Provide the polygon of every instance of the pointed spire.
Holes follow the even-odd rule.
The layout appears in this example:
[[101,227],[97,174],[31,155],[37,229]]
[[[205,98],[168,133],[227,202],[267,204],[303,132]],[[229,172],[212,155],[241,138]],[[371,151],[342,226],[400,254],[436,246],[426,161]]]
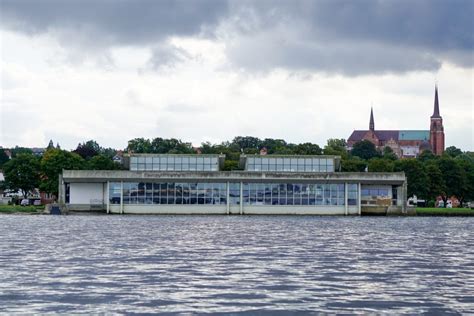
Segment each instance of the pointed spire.
[[374,123],[373,108],[371,107],[370,121],[369,126],[369,130],[374,131],[374,125],[375,127]]
[[434,111],[432,116],[430,117],[434,118],[438,118],[440,117],[439,108],[438,93],[437,84],[435,84],[435,94],[434,107]]

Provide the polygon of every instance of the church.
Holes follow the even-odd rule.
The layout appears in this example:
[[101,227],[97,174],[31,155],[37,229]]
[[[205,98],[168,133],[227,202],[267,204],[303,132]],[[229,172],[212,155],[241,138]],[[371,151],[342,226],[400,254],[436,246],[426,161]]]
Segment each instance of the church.
[[438,89],[435,85],[435,90],[434,109],[429,130],[376,130],[374,120],[373,110],[371,108],[369,130],[354,130],[347,141],[347,147],[350,151],[354,144],[363,140],[367,140],[373,143],[378,149],[382,150],[386,147],[390,147],[397,156],[403,158],[411,158],[416,157],[425,150],[431,150],[435,155],[440,155],[444,152],[445,142],[444,130],[442,117],[440,116],[438,94]]

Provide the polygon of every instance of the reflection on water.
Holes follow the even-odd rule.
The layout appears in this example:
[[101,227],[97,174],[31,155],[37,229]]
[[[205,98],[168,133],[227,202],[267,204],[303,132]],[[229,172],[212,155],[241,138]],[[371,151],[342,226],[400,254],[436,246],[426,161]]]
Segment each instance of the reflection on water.
[[227,216],[0,216],[0,313],[29,312],[41,313],[162,312],[264,312],[288,311],[420,313],[474,313],[474,218],[400,218]]

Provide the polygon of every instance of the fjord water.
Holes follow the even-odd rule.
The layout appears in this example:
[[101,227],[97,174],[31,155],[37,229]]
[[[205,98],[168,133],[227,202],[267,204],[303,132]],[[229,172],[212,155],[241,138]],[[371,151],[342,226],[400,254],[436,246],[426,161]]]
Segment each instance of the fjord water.
[[308,311],[354,313],[474,313],[474,218],[362,218],[356,217],[266,216],[6,216],[0,216],[0,313],[93,313],[220,312],[249,313],[304,312]]

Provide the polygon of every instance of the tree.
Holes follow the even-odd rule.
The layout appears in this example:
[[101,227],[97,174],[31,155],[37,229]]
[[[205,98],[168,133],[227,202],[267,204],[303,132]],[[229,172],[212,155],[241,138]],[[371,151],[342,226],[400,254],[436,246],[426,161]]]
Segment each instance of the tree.
[[122,169],[121,165],[115,162],[111,159],[110,158],[103,155],[98,155],[93,157],[88,161],[87,162],[87,168],[93,170],[117,170]]
[[434,160],[438,157],[434,155],[432,151],[428,150],[424,150],[420,155],[418,155],[417,159],[424,163],[429,161]]
[[437,197],[443,194],[446,190],[446,188],[442,173],[437,164],[434,160],[426,162],[426,170],[428,177],[427,198],[429,199],[436,200]]
[[347,144],[345,140],[343,139],[327,139],[327,144],[324,148],[324,154],[327,155],[338,155],[342,157],[343,158],[347,158],[348,154],[347,149]]
[[178,139],[170,138],[172,139],[164,139],[159,137],[152,140],[150,144],[150,152],[155,153],[162,153],[189,154],[193,154],[194,152],[193,148],[191,143],[185,143]]
[[0,170],[4,164],[10,160],[9,156],[6,154],[4,149],[2,148],[0,148]]
[[52,149],[47,151],[43,156],[41,163],[42,182],[40,185],[40,189],[46,192],[56,194],[57,196],[58,190],[58,184],[59,174],[61,174],[63,169],[70,170],[78,170],[83,169],[86,165],[85,161],[82,157],[75,153],[70,152],[58,149]]
[[246,137],[240,136],[238,136],[233,139],[232,143],[238,145],[238,148],[243,149],[252,149],[259,150],[262,146],[262,141],[258,138],[250,136],[244,136]]
[[17,191],[20,190],[24,198],[27,198],[28,192],[34,189],[38,186],[40,179],[40,164],[38,158],[31,154],[19,154],[14,158],[4,164],[5,187],[11,190]]
[[371,172],[393,172],[394,168],[394,162],[391,160],[383,158],[373,158],[369,160],[368,165],[368,171]]
[[130,151],[134,153],[151,153],[151,144],[150,140],[142,138],[136,138],[128,141],[128,145],[126,149],[126,151]]
[[30,148],[22,147],[15,146],[15,148],[11,149],[11,154],[13,159],[14,158],[19,155],[22,154],[33,154],[33,152]]
[[457,196],[460,202],[461,207],[465,201],[469,200],[474,199],[474,161],[468,158],[468,159],[462,156],[465,154],[458,156],[455,160],[457,164],[460,168],[462,172],[463,184],[460,188],[459,192]]
[[421,162],[413,158],[407,159],[402,159],[395,162],[394,171],[404,171],[407,178],[408,185],[407,190],[408,196],[412,196],[415,195],[419,197],[426,197],[428,189],[428,176],[424,167]]
[[226,171],[239,170],[239,166],[238,161],[226,160],[224,162],[223,171]]
[[355,143],[352,149],[351,154],[354,156],[360,157],[360,158],[368,160],[375,157],[380,157],[380,154],[373,143],[367,140],[362,140],[362,141]]
[[319,145],[307,142],[307,143],[298,144],[296,147],[295,152],[295,154],[300,155],[320,155],[322,154],[322,150]]
[[461,167],[451,156],[447,155],[443,155],[438,161],[437,159],[438,166],[442,174],[443,180],[445,184],[445,192],[441,195],[444,202],[445,208],[447,205],[447,201],[449,197],[454,196],[458,196],[462,195],[462,191],[466,183],[466,175],[463,171]]
[[76,149],[73,152],[79,155],[86,160],[91,158],[97,155],[101,152],[101,148],[97,142],[93,140],[90,140],[86,142],[78,145]]
[[381,156],[385,159],[386,159],[394,161],[398,159],[397,155],[396,155],[391,147],[385,146],[383,150],[383,155]]
[[342,159],[341,162],[341,170],[344,172],[364,172],[367,166],[367,163],[363,160],[358,157],[350,157],[352,158]]
[[444,152],[446,154],[453,158],[454,158],[462,154],[462,150],[454,146],[449,146],[451,147],[447,147]]
[[273,154],[277,151],[287,146],[287,142],[281,139],[277,139],[265,138],[261,144],[260,147],[261,145],[260,149],[264,147],[267,149],[268,154]]

